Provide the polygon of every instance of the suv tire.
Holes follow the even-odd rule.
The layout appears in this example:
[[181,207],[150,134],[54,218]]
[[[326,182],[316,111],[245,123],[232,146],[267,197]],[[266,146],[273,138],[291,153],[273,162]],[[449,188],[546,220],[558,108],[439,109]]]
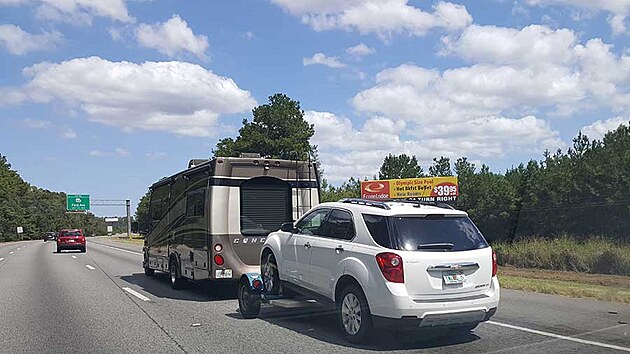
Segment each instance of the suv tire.
[[174,290],[179,290],[183,288],[184,286],[185,281],[186,280],[181,277],[181,272],[177,262],[176,258],[172,258],[170,263],[169,261],[169,278],[171,286]]
[[280,288],[280,281],[278,271],[277,263],[275,258],[273,254],[269,253],[265,258],[261,266],[261,272],[263,277],[263,281],[266,293],[273,295],[279,294]]
[[364,342],[369,336],[373,326],[372,318],[367,300],[362,290],[354,283],[343,288],[337,304],[337,314],[340,327],[346,338],[349,342],[356,343]]

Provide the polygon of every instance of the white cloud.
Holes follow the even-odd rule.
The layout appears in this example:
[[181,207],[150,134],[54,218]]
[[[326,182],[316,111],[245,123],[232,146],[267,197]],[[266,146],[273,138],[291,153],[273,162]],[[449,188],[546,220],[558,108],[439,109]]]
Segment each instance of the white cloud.
[[630,118],[626,118],[619,116],[604,120],[600,120],[596,121],[589,125],[585,126],[581,129],[582,133],[588,136],[592,140],[601,140],[607,132],[617,129],[621,125],[626,125],[630,124]]
[[120,147],[116,147],[115,149],[115,153],[119,156],[123,157],[127,157],[131,156],[131,154],[127,149]]
[[89,153],[90,156],[95,157],[111,157],[115,156],[122,157],[130,157],[131,153],[126,149],[121,147],[117,147],[112,151],[105,151],[98,149],[91,150]]
[[307,57],[303,58],[303,66],[316,65],[322,65],[327,66],[333,68],[342,68],[347,65],[343,63],[336,57],[329,57],[322,53],[316,53],[311,58]]
[[351,47],[347,48],[346,51],[347,54],[355,56],[363,56],[372,54],[376,52],[377,51],[373,48],[369,47],[365,44],[363,43],[359,43],[358,45]]
[[96,150],[91,150],[89,153],[90,156],[96,157],[107,156],[108,154],[98,149],[94,149]]
[[69,23],[90,25],[95,17],[104,17],[123,22],[133,22],[134,20],[128,13],[125,0],[0,0],[0,5],[36,5],[36,16],[43,20],[50,20]]
[[206,35],[195,35],[192,30],[188,25],[186,21],[182,20],[178,14],[172,16],[169,20],[163,23],[156,23],[152,25],[144,24],[140,24],[137,28],[135,33],[139,44],[146,47],[153,48],[166,55],[173,57],[179,54],[187,52],[191,53],[201,59],[207,59],[206,52],[209,46],[208,39]]
[[552,30],[544,26],[528,26],[520,30],[490,26],[471,26],[465,30],[460,37],[445,37],[442,54],[459,56],[476,65],[443,72],[444,81],[453,81],[450,87],[458,91],[457,85],[464,89],[476,89],[477,93],[470,91],[467,96],[460,96],[459,99],[469,97],[486,106],[492,104],[496,107],[506,106],[511,107],[520,104],[531,107],[549,105],[555,106],[556,113],[568,115],[578,110],[595,106],[601,106],[620,111],[630,109],[630,95],[626,87],[630,84],[630,57],[628,53],[620,55],[613,53],[612,46],[604,43],[599,39],[590,39],[584,44],[579,43],[575,32],[566,29]]
[[170,132],[181,135],[194,136],[215,136],[220,115],[245,112],[257,104],[248,91],[241,90],[232,79],[217,75],[196,64],[180,62],[146,62],[139,64],[128,62],[113,62],[97,57],[75,59],[59,63],[41,63],[25,69],[24,74],[31,78],[24,86],[17,90],[22,100],[44,103],[55,101],[61,101],[71,109],[78,108],[87,114],[90,120],[121,128],[126,131],[139,129]]
[[627,33],[627,28],[625,24],[626,19],[630,13],[630,1],[626,0],[602,0],[598,1],[592,0],[525,0],[530,5],[535,5],[542,6],[553,5],[568,6],[579,9],[597,12],[598,11],[605,11],[610,13],[608,21],[614,34],[618,34]]
[[28,118],[24,120],[24,125],[29,128],[40,129],[48,128],[51,126],[51,122],[46,120],[36,120]]
[[63,36],[58,32],[45,32],[41,34],[32,34],[24,31],[18,26],[6,24],[8,25],[0,25],[0,43],[7,49],[9,53],[16,55],[22,55],[31,52],[51,49],[58,45],[62,40]]
[[360,177],[371,177],[378,169],[384,157],[389,153],[415,155],[424,167],[429,166],[433,157],[446,156],[453,158],[464,156],[475,157],[500,157],[507,153],[524,149],[541,151],[546,148],[555,149],[563,144],[558,137],[558,133],[552,130],[546,122],[533,116],[528,116],[517,119],[510,119],[503,117],[484,117],[469,121],[450,123],[438,121],[423,125],[378,116],[368,119],[361,128],[355,128],[349,119],[327,112],[306,111],[305,119],[316,127],[312,142],[318,145],[327,179],[334,182],[345,181],[349,176]]
[[573,31],[566,29],[553,30],[546,26],[530,25],[520,30],[512,28],[473,25],[466,28],[459,38],[443,37],[445,48],[441,53],[455,55],[472,62],[480,62],[501,64],[534,66],[538,64],[547,66],[551,64],[567,64],[573,60],[572,50],[576,44],[577,39]]
[[69,128],[63,130],[62,135],[61,133],[62,138],[67,139],[77,139],[78,135],[73,129]]
[[321,0],[270,0],[274,3],[296,16],[300,16],[303,23],[310,25],[314,30],[319,31],[338,29],[349,31],[357,31],[362,34],[373,33],[386,40],[396,34],[406,34],[418,36],[424,36],[430,29],[439,28],[448,31],[455,31],[460,30],[472,23],[472,18],[464,6],[446,2],[440,2],[435,5],[431,14],[408,4],[408,0],[353,0],[343,1]]
[[152,160],[159,160],[163,159],[168,156],[167,155],[166,153],[158,151],[154,151],[146,154],[146,157]]

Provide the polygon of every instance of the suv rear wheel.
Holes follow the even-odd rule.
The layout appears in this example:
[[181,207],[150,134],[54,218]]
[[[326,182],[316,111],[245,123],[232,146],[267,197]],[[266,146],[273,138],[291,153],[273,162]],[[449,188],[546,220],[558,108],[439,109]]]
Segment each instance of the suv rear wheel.
[[271,294],[278,294],[280,287],[280,282],[278,273],[278,269],[276,260],[273,254],[269,253],[266,257],[262,265],[262,273],[264,285],[266,293]]
[[342,290],[337,306],[338,317],[340,326],[348,341],[355,343],[364,342],[368,337],[373,327],[371,315],[367,301],[363,292],[357,285],[352,284],[347,286]]

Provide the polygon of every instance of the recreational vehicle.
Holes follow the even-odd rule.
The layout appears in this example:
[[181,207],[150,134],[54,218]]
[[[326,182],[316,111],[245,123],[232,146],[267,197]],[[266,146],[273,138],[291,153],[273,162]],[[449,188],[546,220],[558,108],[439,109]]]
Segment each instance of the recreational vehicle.
[[145,240],[143,267],[147,276],[153,275],[156,270],[169,273],[172,288],[180,288],[186,280],[221,279],[239,279],[242,274],[260,271],[260,250],[270,232],[278,230],[283,223],[296,220],[305,212],[319,203],[319,181],[315,164],[310,161],[304,161],[264,158],[256,154],[244,154],[239,157],[219,157],[209,160],[191,160],[187,169],[169,177],[161,179],[150,187],[150,224]]

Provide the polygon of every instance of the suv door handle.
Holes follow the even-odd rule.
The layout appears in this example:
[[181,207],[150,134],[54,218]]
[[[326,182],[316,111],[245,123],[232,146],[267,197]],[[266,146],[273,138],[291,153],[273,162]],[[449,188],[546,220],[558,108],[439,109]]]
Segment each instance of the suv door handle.
[[340,253],[344,251],[344,248],[340,245],[336,247],[335,250],[338,253]]
[[305,248],[308,249],[311,247],[310,243],[308,242],[307,241],[304,245]]

